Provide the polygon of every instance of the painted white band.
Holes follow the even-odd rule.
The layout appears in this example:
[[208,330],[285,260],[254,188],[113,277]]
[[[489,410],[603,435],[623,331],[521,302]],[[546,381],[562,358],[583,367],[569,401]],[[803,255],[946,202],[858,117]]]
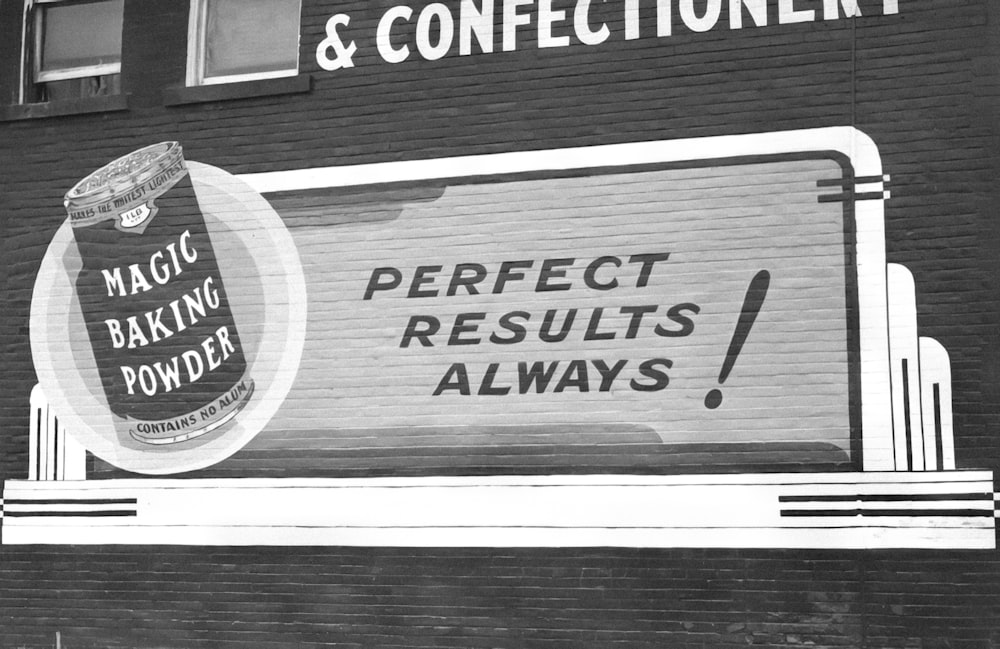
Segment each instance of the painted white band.
[[[300,545],[305,544],[502,547],[507,546],[776,547],[852,548],[857,547],[992,548],[995,544],[992,472],[779,474],[687,476],[582,476],[373,479],[127,480],[49,483],[24,481],[7,481],[8,516],[4,521],[3,544],[51,543],[154,544]],[[81,515],[51,507],[51,500],[66,501],[136,500],[109,515]]]

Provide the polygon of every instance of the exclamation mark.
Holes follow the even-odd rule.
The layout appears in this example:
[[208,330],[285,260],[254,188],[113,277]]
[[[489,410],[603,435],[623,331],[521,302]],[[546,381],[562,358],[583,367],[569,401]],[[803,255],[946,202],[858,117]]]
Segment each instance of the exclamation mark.
[[[728,349],[726,358],[719,374],[718,382],[721,386],[727,379],[741,351],[759,312],[767,293],[770,277],[769,271],[759,270],[752,279],[746,293],[739,318]],[[710,409],[716,409],[722,402],[722,391],[716,388],[711,390],[705,397],[705,406]]]

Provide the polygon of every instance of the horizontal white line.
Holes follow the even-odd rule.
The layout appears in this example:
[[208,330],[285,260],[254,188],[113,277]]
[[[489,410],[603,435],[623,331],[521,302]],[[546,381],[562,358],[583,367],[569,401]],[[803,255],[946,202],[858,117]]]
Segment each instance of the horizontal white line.
[[545,170],[565,170],[615,166],[719,159],[752,156],[756,157],[814,151],[838,151],[850,156],[858,176],[881,175],[881,166],[876,147],[867,136],[851,127],[830,127],[807,130],[641,142],[428,159],[245,174],[238,176],[260,193],[456,177],[468,177]]
[[[577,530],[584,532],[595,530],[659,530],[663,531],[702,530],[727,530],[737,532],[747,530],[770,530],[776,532],[786,532],[805,529],[924,529],[928,530],[949,529],[994,529],[995,524],[986,517],[839,517],[826,517],[818,516],[787,519],[790,524],[768,526],[754,525],[698,525],[694,524],[666,526],[648,525],[468,525],[276,525],[271,526],[251,523],[222,525],[144,524],[123,518],[116,520],[108,518],[102,528],[116,527],[131,530],[193,530],[223,528],[228,529],[266,530],[293,532],[297,530],[472,530]],[[51,518],[53,519],[11,519],[7,527],[76,527],[84,524],[80,517]]]
[[904,493],[913,485],[932,485],[964,491],[993,492],[993,476],[991,471],[969,471],[909,472],[858,472],[747,474],[701,474],[676,476],[604,474],[592,475],[430,477],[402,478],[289,478],[127,479],[37,482],[8,480],[4,485],[7,500],[45,493],[60,492],[81,497],[98,493],[103,497],[116,497],[105,492],[121,491],[126,497],[131,490],[192,489],[225,488],[229,489],[366,488],[541,486],[598,486],[749,485],[801,486],[840,485],[860,491],[871,485],[895,485]]
[[919,548],[992,549],[996,546],[994,529],[944,528],[921,529],[901,528],[807,528],[778,530],[766,528],[709,528],[659,529],[627,528],[605,529],[519,529],[503,527],[467,529],[454,528],[392,529],[366,528],[339,529],[321,528],[300,528],[291,533],[286,529],[259,527],[142,528],[134,527],[94,528],[80,525],[54,529],[43,527],[9,527],[4,534],[4,542],[18,544],[63,542],[70,538],[74,544],[126,544],[237,545],[315,545],[425,547],[619,547],[776,548],[839,548],[844,549]]

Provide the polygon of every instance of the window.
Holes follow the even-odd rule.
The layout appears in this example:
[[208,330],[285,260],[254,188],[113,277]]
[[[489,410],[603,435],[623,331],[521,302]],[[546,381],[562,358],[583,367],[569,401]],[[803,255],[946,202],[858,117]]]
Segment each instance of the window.
[[300,0],[193,0],[189,36],[189,63],[187,85],[191,86],[291,76],[298,74],[300,11]]
[[25,19],[25,70],[22,97],[22,103],[54,101],[120,94],[120,82],[123,0],[27,0]]

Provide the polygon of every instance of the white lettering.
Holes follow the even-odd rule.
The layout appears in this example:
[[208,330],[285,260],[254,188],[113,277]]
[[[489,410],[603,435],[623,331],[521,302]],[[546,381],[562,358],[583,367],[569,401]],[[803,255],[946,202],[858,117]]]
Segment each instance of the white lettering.
[[146,280],[141,271],[139,264],[132,264],[129,265],[131,288],[130,295],[134,295],[139,292],[145,292],[152,289],[152,285]]
[[126,292],[120,268],[116,267],[110,271],[105,269],[101,271],[105,281],[109,297],[114,296],[117,290],[118,296],[125,296]]
[[214,278],[210,276],[205,279],[203,286],[203,292],[205,296],[205,301],[210,309],[215,309],[219,308],[220,304],[218,289],[210,288],[214,283]]
[[639,38],[639,0],[625,0],[624,19],[625,17],[625,40],[634,40]]
[[130,366],[121,366],[120,368],[125,381],[128,394],[131,395],[135,394],[134,388],[137,377],[135,372]]
[[[437,60],[445,56],[450,48],[453,40],[454,26],[453,18],[446,5],[439,3],[434,3],[426,6],[421,12],[418,18],[416,32],[416,43],[418,51],[425,60]],[[430,36],[431,24],[435,17],[438,22],[438,37],[436,45],[432,45]]]
[[462,0],[460,11],[459,44],[459,55],[471,55],[471,47],[472,35],[474,33],[482,53],[491,53],[493,49],[493,22],[494,0],[482,0],[482,9],[477,11],[473,0]]
[[189,350],[182,353],[181,357],[185,364],[188,372],[189,382],[193,383],[200,379],[204,372],[204,366],[200,356],[196,351]]
[[583,43],[587,45],[597,45],[607,40],[610,34],[610,31],[605,23],[602,23],[600,28],[596,31],[591,31],[589,23],[589,11],[591,0],[579,0],[574,10],[574,27],[577,38]]
[[795,0],[779,0],[779,24],[785,24],[807,22],[815,20],[815,10],[796,10],[794,7]]
[[152,338],[153,342],[157,342],[170,336],[174,333],[162,323],[161,318],[163,311],[163,307],[159,307],[153,312],[147,312],[145,315]]
[[862,15],[856,0],[828,0],[824,0],[824,20],[835,20],[839,18],[839,7],[843,6],[845,17],[856,17]]
[[[186,262],[191,263],[197,261],[197,251],[193,248],[188,247],[187,242],[191,235],[189,230],[186,230],[180,237],[181,254]],[[180,266],[176,265],[176,270],[179,274],[181,271]]]
[[672,31],[672,17],[670,0],[657,0],[657,37],[671,36]]
[[105,323],[108,329],[112,342],[114,348],[123,348],[126,342],[122,331],[120,322],[115,319],[106,319]]
[[704,15],[697,16],[694,6],[694,0],[680,0],[679,8],[682,20],[688,28],[695,32],[704,32],[710,30],[717,23],[721,10],[721,0],[707,0]]
[[228,326],[224,326],[215,331],[224,355],[224,359],[228,358],[231,353],[235,352],[235,348],[229,338]]
[[202,341],[201,345],[204,350],[205,356],[208,362],[208,370],[212,371],[216,369],[221,365],[221,361],[216,357],[214,345],[212,338],[207,338]]
[[408,45],[403,45],[398,48],[393,48],[391,41],[391,33],[393,25],[396,20],[402,20],[407,23],[412,16],[412,10],[405,6],[397,6],[388,10],[382,17],[377,27],[376,38],[377,48],[381,57],[387,62],[393,64],[403,62],[409,57],[410,51]]
[[729,9],[730,25],[731,29],[741,29],[743,26],[743,14],[742,10],[745,6],[753,21],[754,25],[759,27],[767,25],[767,0],[730,0]]
[[552,5],[552,0],[539,0],[538,5],[538,47],[542,48],[565,47],[570,45],[570,37],[566,35],[555,37],[552,34],[552,27],[555,23],[564,21],[566,18],[566,10],[553,10]]
[[502,46],[503,51],[513,51],[516,47],[516,29],[518,25],[529,25],[531,19],[529,14],[518,14],[517,11],[519,7],[525,6],[531,4],[533,0],[503,0],[503,9]]
[[154,363],[154,367],[159,375],[166,392],[169,392],[176,388],[180,388],[180,375],[178,361],[178,357],[172,357],[172,365],[165,365],[161,362]]
[[138,376],[141,390],[148,396],[154,396],[157,391],[156,377],[151,367],[144,365],[139,367]]
[[[157,266],[156,259],[163,259],[163,251],[157,251],[150,257],[150,270],[154,280],[158,284],[162,285],[167,283],[171,279],[171,274],[168,266],[165,264],[161,266]],[[174,244],[170,244],[169,249]]]
[[142,331],[135,316],[130,316],[127,320],[129,333],[128,336],[128,348],[133,349],[140,346],[145,346],[150,343]]

